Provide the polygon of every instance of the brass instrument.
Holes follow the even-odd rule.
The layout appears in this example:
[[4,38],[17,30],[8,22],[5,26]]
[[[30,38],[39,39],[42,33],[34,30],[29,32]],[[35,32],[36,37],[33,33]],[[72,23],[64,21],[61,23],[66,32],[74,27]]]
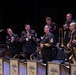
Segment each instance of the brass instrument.
[[70,46],[66,48],[66,53],[69,54],[72,50],[71,46],[72,42],[72,34],[69,42],[68,45]]
[[[38,45],[35,52],[34,53],[30,55],[30,60],[33,60],[33,56],[35,60],[36,59],[37,60],[34,56],[37,52],[40,56],[41,54],[41,49],[40,44],[42,43],[37,43]],[[46,44],[43,44],[43,46],[50,47],[52,45],[48,43],[44,43]],[[53,39],[51,39],[50,42],[53,42]]]
[[76,64],[76,48],[74,46],[73,49],[74,53],[69,57],[69,61],[70,60],[74,63],[72,64]]
[[13,58],[14,59],[19,55],[17,54],[15,54]]
[[33,56],[34,58],[34,60],[37,60],[36,56],[35,58],[34,55],[36,55],[38,53],[40,56],[41,54],[41,47],[37,46],[36,51],[32,54],[30,56],[30,60],[33,60]]
[[64,41],[63,33],[63,29],[61,28],[59,28],[59,39],[60,47],[64,47],[64,42],[63,39]]
[[68,55],[71,51],[72,53],[72,48],[68,47],[70,48],[66,48],[66,52]]
[[37,45],[36,50],[33,54],[30,55],[30,60],[33,60],[33,56],[34,57],[34,61],[36,59],[37,60],[36,56],[35,58],[34,55],[36,55],[36,53],[40,53],[39,54],[41,53],[41,49],[39,41],[41,40],[37,38],[36,41]]
[[[40,56],[41,54],[41,47],[39,46],[38,45],[36,51],[32,54],[30,56],[30,60],[33,60],[33,56],[34,57],[34,61],[36,59],[37,60],[36,56],[35,58],[34,55],[36,55],[37,52]],[[46,43],[42,45],[49,47],[51,46],[51,45],[47,43]]]
[[68,54],[71,52],[72,52],[72,48],[71,47],[67,47],[65,52]]
[[[35,55],[35,51],[34,53],[30,55],[30,60],[33,60],[33,56]],[[34,57],[34,59],[35,59],[35,58]]]

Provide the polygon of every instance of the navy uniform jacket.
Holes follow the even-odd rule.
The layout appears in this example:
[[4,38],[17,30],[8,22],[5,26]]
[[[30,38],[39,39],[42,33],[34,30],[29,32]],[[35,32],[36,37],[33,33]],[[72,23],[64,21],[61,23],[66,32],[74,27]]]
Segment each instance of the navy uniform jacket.
[[30,32],[29,32],[31,36],[31,38],[29,39],[27,39],[27,32],[26,31],[22,31],[21,36],[21,38],[23,46],[22,48],[23,52],[30,53],[30,54],[34,53],[36,49],[36,45],[37,45],[35,41],[36,41],[37,34],[36,34],[35,30],[30,30]]
[[49,33],[44,35],[43,37],[43,41],[42,39],[41,43],[44,44],[48,43],[50,46],[48,47],[44,45],[42,49],[41,47],[41,51],[42,55],[51,55],[52,53],[52,47],[54,42],[54,38],[53,34],[49,32]]
[[68,29],[64,30],[64,45],[66,46],[70,39],[70,31],[69,27],[70,23],[75,22],[74,20],[69,21],[71,22],[65,21],[65,25],[66,23],[68,27]]
[[54,43],[56,44],[58,40],[58,31],[57,33],[58,29],[57,31],[57,26],[55,22],[52,22],[50,25],[50,31],[55,37],[54,36],[55,40],[54,38],[55,42]]
[[50,26],[50,31],[53,35],[57,34],[57,30],[56,23],[54,22],[52,22]]
[[72,43],[73,40],[76,40],[76,30],[72,33],[71,34],[70,40],[72,41],[69,41],[69,42],[71,46],[69,47],[73,50],[69,53],[72,54],[73,54],[75,61],[76,59],[76,50],[75,52],[76,49],[74,51],[74,46],[76,48],[76,43]]
[[71,42],[70,42],[72,47],[76,47],[76,43],[72,43],[72,42],[75,38],[76,41],[76,30],[70,35],[73,37],[70,37]]
[[9,49],[11,53],[14,52],[12,53],[17,53],[18,51],[18,35],[13,33],[12,36],[13,36],[15,40],[12,42],[11,41],[11,36],[9,35],[6,36],[6,43],[8,47],[9,45]]
[[76,21],[71,19],[71,21],[69,22],[70,21],[65,21],[65,24],[67,24],[68,28],[67,30],[69,30],[69,27],[70,23],[75,22]]

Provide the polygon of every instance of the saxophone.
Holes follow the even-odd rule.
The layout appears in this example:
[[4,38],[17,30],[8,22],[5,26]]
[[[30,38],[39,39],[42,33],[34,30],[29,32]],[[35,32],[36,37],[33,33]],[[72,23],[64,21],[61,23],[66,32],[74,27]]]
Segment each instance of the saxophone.
[[72,48],[72,36],[71,34],[71,38],[68,44],[66,44],[70,46],[66,48],[66,53],[69,54],[72,50],[71,46]]
[[73,47],[73,49],[74,53],[69,57],[69,61],[70,60],[74,63],[72,64],[76,64],[76,47]]
[[[74,63],[72,64],[76,64],[76,47],[75,46],[73,47],[72,48],[73,53],[72,54],[69,58],[69,60],[70,60]],[[72,37],[71,36],[71,41],[72,41]],[[72,42],[70,44],[74,44]],[[75,35],[74,37],[76,37]],[[73,45],[71,45],[71,46],[72,46]]]

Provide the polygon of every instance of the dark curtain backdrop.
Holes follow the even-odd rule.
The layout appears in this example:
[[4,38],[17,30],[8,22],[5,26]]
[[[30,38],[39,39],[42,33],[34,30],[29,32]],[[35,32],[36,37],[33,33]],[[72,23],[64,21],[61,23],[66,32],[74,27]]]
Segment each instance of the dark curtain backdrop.
[[9,27],[13,29],[13,32],[18,34],[20,38],[21,33],[24,29],[24,25],[25,23],[29,23],[30,24],[32,29],[35,29],[38,35],[38,37],[42,36],[44,34],[43,29],[44,25],[46,24],[45,22],[45,18],[48,16],[50,16],[54,22],[56,22],[58,28],[62,27],[62,25],[63,25],[65,21],[65,17],[68,12],[71,12],[73,15],[73,19],[76,19],[76,4],[75,0],[74,1],[72,0],[59,0],[61,1],[55,0],[16,0],[12,1],[14,0],[8,0],[10,1],[7,0],[3,1],[5,0],[1,0],[0,4],[1,3],[0,15],[1,13],[0,18],[0,28],[3,28],[4,30],[4,31],[0,33],[2,35],[0,35],[2,39],[3,42],[5,42],[5,36],[7,35],[6,30]]

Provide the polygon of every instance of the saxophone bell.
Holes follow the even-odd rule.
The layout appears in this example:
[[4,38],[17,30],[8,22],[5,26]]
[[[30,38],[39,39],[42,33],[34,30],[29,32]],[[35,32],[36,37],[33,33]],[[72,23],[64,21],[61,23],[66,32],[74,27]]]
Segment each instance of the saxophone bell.
[[74,52],[69,58],[69,60],[71,60],[73,64],[76,64],[76,48],[74,46],[73,48],[73,52]]

